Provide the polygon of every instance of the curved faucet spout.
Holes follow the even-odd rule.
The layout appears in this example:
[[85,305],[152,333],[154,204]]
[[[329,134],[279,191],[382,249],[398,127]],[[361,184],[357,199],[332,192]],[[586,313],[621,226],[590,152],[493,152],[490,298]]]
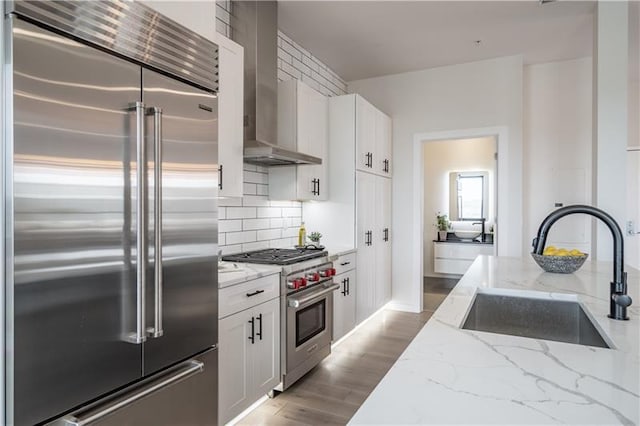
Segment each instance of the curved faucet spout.
[[586,205],[572,205],[557,209],[546,217],[541,224],[536,237],[533,241],[533,251],[538,254],[542,254],[545,246],[547,237],[550,229],[556,221],[568,215],[580,213],[590,215],[599,219],[608,227],[612,234],[613,240],[613,280],[611,284],[610,317],[616,319],[627,319],[626,312],[626,308],[631,304],[631,300],[627,295],[627,290],[626,275],[624,271],[624,239],[622,231],[616,221],[607,213],[600,209]]

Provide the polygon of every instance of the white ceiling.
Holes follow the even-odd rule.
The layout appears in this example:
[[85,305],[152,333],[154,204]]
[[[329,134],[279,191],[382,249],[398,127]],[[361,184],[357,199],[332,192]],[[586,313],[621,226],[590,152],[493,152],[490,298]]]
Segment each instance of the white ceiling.
[[[561,1],[540,5],[537,0],[506,1],[303,1],[279,0],[279,28],[329,66],[347,81],[518,54],[523,54],[525,63],[537,63],[591,56],[592,42],[594,2],[576,1]],[[474,40],[483,40],[478,47]]]

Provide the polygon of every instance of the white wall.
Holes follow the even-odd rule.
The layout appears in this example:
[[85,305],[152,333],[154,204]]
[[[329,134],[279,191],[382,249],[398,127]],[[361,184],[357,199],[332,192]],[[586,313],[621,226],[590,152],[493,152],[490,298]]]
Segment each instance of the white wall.
[[450,184],[449,176],[450,172],[473,171],[487,171],[489,181],[488,206],[487,217],[490,223],[495,215],[495,196],[494,192],[495,180],[495,162],[496,140],[492,137],[469,139],[433,141],[424,144],[424,214],[423,219],[424,223],[423,252],[424,276],[443,276],[434,272],[433,249],[433,240],[437,237],[436,216],[439,212],[447,214],[451,217],[449,210]]
[[628,146],[635,150],[628,153],[627,172],[628,185],[627,194],[627,204],[628,220],[634,221],[636,234],[627,236],[625,240],[625,259],[628,264],[640,270],[640,220],[640,2],[630,2],[629,39],[629,131]]
[[[628,111],[629,67],[629,2],[598,2],[596,6],[594,62],[595,75],[594,102],[594,141],[595,205],[607,212],[624,228],[628,212],[626,207],[627,193],[627,151],[629,131]],[[611,232],[600,222],[597,226],[596,242],[597,248],[596,252],[598,260],[611,260],[613,256]]]
[[498,141],[499,149],[505,156],[499,160],[498,175],[509,176],[504,192],[497,196],[509,198],[504,210],[497,212],[504,227],[497,232],[505,236],[505,243],[498,246],[499,255],[521,256],[522,250],[522,79],[523,65],[521,55],[349,82],[349,91],[361,94],[393,119],[393,229],[395,233],[392,258],[393,262],[393,300],[398,308],[415,311],[420,311],[422,296],[422,210],[422,161],[420,141],[414,142],[414,137],[419,134],[460,129],[473,129],[491,127],[504,127],[509,135]]
[[[553,203],[572,204],[592,204],[592,57],[573,60],[526,66],[524,70],[524,201],[524,241],[526,248],[536,234],[540,223],[555,208]],[[593,253],[591,245],[591,221],[589,217],[576,215],[562,219],[551,231],[548,244],[569,248],[577,248],[588,253]]]

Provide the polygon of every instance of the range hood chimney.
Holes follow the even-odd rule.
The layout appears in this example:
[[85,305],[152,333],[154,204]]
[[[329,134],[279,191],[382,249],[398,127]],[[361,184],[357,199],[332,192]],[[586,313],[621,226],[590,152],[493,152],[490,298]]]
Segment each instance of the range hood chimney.
[[234,40],[244,47],[244,157],[244,162],[264,166],[283,166],[307,164],[322,164],[322,159],[291,150],[278,145],[277,136],[278,93],[277,86],[277,1],[234,1]]

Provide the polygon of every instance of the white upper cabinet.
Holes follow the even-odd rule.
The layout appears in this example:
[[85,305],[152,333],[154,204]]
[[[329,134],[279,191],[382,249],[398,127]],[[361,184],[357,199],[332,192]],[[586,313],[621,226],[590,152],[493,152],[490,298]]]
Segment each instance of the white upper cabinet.
[[376,111],[375,122],[376,122],[375,129],[375,143],[374,156],[375,160],[374,165],[374,172],[383,176],[391,176],[391,164],[392,146],[391,141],[392,135],[391,118],[380,111]]
[[360,96],[356,96],[356,166],[357,170],[368,172],[384,176],[391,177],[391,119]]
[[328,98],[298,80],[289,80],[279,83],[278,90],[278,144],[284,147],[317,157],[322,159],[322,165],[308,165],[277,167],[270,167],[269,172],[269,195],[272,200],[327,200],[329,191],[327,176],[328,160]]
[[219,146],[219,195],[225,197],[243,197],[243,136],[244,79],[243,75],[244,53],[243,47],[222,35],[218,34],[216,40],[219,47],[219,89],[218,107],[219,111],[218,118]]
[[356,166],[357,170],[372,172],[374,171],[374,165],[378,159],[375,155],[376,147],[376,109],[361,96],[356,96]]

